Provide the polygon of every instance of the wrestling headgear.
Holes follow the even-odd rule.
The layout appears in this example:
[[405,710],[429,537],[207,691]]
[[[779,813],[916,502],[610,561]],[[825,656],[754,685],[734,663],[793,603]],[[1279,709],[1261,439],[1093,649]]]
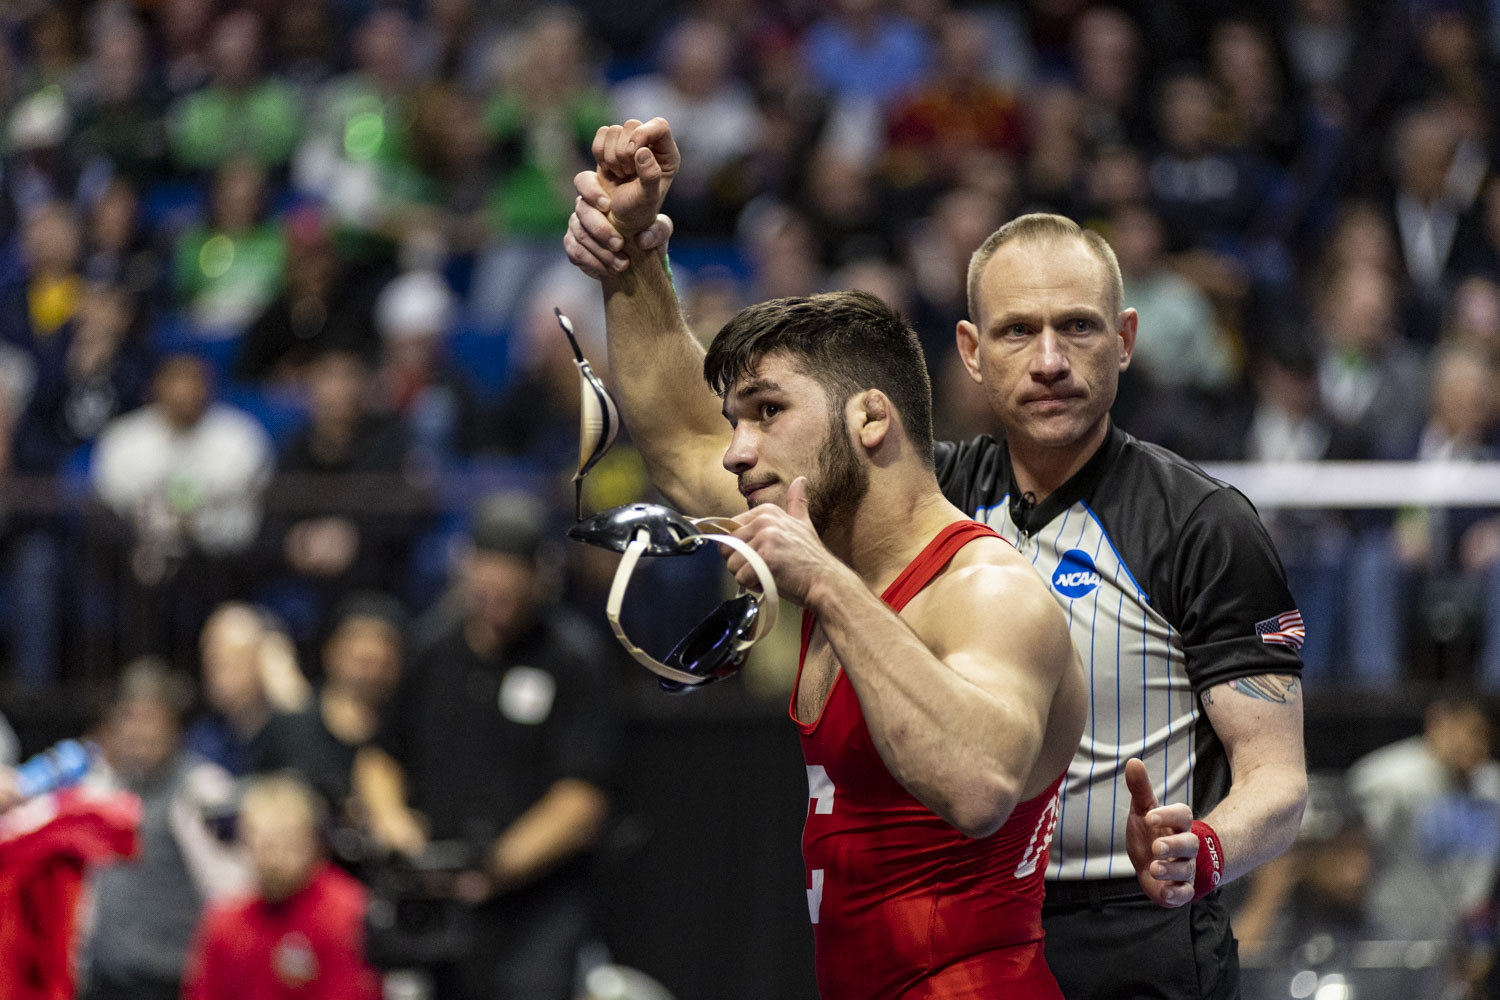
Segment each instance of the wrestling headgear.
[[[663,688],[673,692],[687,691],[737,673],[751,647],[774,627],[780,602],[774,579],[763,559],[746,543],[731,534],[739,526],[730,518],[689,518],[661,504],[631,503],[582,519],[582,479],[612,445],[620,424],[618,410],[609,392],[583,356],[569,320],[557,310],[558,321],[572,344],[581,381],[581,425],[579,467],[574,477],[580,521],[569,530],[569,537],[623,553],[608,596],[606,613],[615,637],[635,660],[660,677]],[[758,578],[759,592],[742,588],[737,596],[726,601],[682,638],[661,662],[629,640],[620,622],[620,612],[629,581],[642,555],[663,556],[690,554],[709,542],[725,545],[744,557]]]

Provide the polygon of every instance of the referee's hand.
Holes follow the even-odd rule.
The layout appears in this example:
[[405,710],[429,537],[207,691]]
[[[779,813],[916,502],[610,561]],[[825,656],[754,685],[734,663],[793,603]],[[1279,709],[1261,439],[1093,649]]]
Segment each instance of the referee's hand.
[[1185,905],[1193,900],[1198,838],[1191,831],[1193,819],[1191,807],[1186,804],[1163,805],[1158,801],[1144,763],[1138,757],[1127,761],[1125,772],[1126,782],[1131,794],[1131,804],[1126,829],[1126,847],[1143,891],[1161,906],[1170,908]]

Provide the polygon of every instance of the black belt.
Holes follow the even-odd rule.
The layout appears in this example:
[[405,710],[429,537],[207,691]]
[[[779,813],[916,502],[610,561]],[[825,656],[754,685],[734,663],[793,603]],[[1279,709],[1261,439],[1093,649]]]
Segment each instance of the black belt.
[[1045,897],[1044,906],[1050,908],[1073,908],[1085,906],[1095,909],[1101,908],[1105,903],[1127,901],[1143,901],[1148,899],[1136,877],[1109,879],[1071,880],[1058,881],[1049,879],[1045,883]]

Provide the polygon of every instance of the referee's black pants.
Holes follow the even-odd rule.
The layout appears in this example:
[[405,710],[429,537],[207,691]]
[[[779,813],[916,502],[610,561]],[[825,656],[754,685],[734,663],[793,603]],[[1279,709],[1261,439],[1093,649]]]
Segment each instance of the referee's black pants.
[[1217,891],[1198,902],[1171,910],[1160,907],[1138,890],[1127,891],[1134,879],[1106,882],[1117,891],[1080,892],[1075,884],[1049,885],[1043,912],[1046,960],[1067,1000],[1239,1000],[1239,961],[1227,911]]

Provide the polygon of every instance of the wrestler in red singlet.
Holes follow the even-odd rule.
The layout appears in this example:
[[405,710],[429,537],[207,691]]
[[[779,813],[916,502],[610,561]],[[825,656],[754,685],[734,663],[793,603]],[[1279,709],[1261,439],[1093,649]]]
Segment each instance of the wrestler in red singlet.
[[[1061,1000],[1062,995],[1043,959],[1041,910],[1048,846],[1056,820],[1061,773],[1043,793],[1016,806],[1000,830],[984,839],[969,839],[914,798],[890,774],[872,742],[853,686],[840,672],[819,716],[807,725],[797,720],[795,687],[790,712],[800,728],[812,799],[803,837],[810,915],[814,925],[817,979],[822,1000]],[[939,533],[894,581],[881,597],[897,614],[970,540],[996,534],[984,524],[958,521]],[[801,654],[804,661],[815,618],[804,615]]]

